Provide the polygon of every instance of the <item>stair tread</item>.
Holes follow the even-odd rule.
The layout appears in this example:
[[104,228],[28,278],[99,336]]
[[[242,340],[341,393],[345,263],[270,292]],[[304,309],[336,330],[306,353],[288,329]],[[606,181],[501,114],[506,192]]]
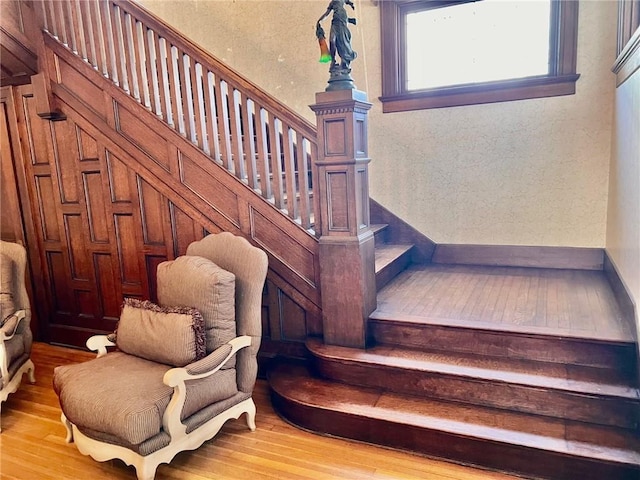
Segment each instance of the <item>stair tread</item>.
[[374,321],[378,321],[412,325],[435,325],[456,328],[466,328],[478,330],[501,332],[508,332],[514,334],[521,334],[529,336],[541,336],[560,337],[567,339],[592,340],[604,343],[635,343],[633,339],[625,335],[605,334],[600,332],[596,335],[590,332],[584,332],[573,330],[557,328],[540,327],[530,325],[500,324],[475,320],[468,320],[456,318],[450,318],[416,315],[385,311],[385,303],[378,303],[377,309],[370,314],[369,318]]
[[269,380],[272,387],[278,394],[299,403],[322,410],[336,411],[355,416],[380,420],[432,430],[444,431],[454,435],[477,438],[493,442],[504,443],[535,449],[629,465],[640,466],[640,440],[632,433],[606,427],[598,427],[545,417],[534,417],[520,413],[499,411],[490,407],[472,406],[384,392],[378,388],[357,387],[312,377],[304,366],[282,365],[270,372]]
[[412,244],[383,244],[375,246],[375,271],[377,272],[383,269],[394,261],[395,259],[408,252],[413,246]]
[[603,369],[588,369],[562,364],[477,355],[454,352],[419,350],[384,345],[362,350],[323,344],[319,339],[309,339],[306,345],[314,355],[342,362],[356,362],[383,367],[410,370],[427,373],[432,372],[441,374],[536,387],[560,390],[573,393],[614,397],[632,400],[640,400],[640,390],[631,386],[612,382],[608,371]]
[[387,228],[388,224],[371,224],[370,227],[371,230],[374,235],[379,232]]

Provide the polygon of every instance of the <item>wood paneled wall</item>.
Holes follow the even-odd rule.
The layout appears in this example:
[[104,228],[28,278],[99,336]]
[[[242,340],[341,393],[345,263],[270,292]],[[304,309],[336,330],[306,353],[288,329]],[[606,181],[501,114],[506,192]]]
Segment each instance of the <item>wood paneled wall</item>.
[[41,340],[79,346],[93,333],[112,331],[116,324],[124,296],[155,299],[155,269],[159,263],[184,253],[188,244],[210,232],[229,231],[246,237],[269,254],[270,268],[263,303],[263,333],[271,347],[301,341],[309,334],[321,334],[318,279],[317,240],[242,183],[203,155],[185,139],[156,119],[153,114],[122,94],[87,65],[53,42],[49,42],[47,52],[56,106],[67,118],[54,122],[38,118],[31,86],[17,87],[14,94],[15,112],[22,150],[24,179],[19,192],[31,210],[22,212],[22,219],[32,226],[29,254],[42,266],[35,280],[35,301],[41,312]]

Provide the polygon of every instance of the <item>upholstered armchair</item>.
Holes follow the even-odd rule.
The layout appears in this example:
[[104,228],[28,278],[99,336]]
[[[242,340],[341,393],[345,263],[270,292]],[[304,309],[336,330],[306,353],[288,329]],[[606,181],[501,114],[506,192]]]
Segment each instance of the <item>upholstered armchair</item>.
[[30,328],[31,310],[25,282],[25,273],[27,260],[25,248],[15,243],[0,241],[0,382],[1,386],[0,395],[0,409],[3,402],[7,400],[9,394],[14,393],[18,388],[24,373],[28,373],[30,382],[35,382],[34,371],[34,365],[30,358],[32,335]]
[[167,463],[180,451],[195,449],[218,432],[225,422],[245,414],[248,427],[254,431],[256,407],[251,397],[257,374],[257,356],[261,335],[261,297],[267,271],[267,255],[242,238],[228,233],[219,233],[190,244],[186,255],[159,265],[157,271],[158,306],[145,302],[126,299],[116,333],[110,336],[93,336],[86,345],[98,353],[97,358],[84,363],[56,368],[54,374],[54,388],[59,396],[68,442],[74,441],[80,452],[102,462],[116,457],[136,467],[138,480],[153,480],[158,464]]

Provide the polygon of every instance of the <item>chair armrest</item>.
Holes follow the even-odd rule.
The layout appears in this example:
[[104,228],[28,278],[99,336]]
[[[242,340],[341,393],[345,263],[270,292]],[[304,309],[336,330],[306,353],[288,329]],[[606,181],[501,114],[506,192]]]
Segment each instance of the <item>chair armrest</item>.
[[94,335],[87,340],[86,345],[89,350],[98,352],[96,358],[101,357],[107,353],[107,347],[116,346],[116,344],[109,339],[107,335]]
[[26,318],[26,310],[18,310],[10,317],[0,329],[0,341],[4,342],[5,341],[11,339],[17,331],[21,321]]
[[241,349],[251,345],[252,338],[246,335],[237,337],[217,349],[206,357],[185,367],[169,369],[164,375],[163,381],[166,385],[174,388],[171,400],[163,416],[163,429],[174,439],[186,435],[186,426],[181,422],[180,418],[186,395],[186,381],[208,377],[221,369],[226,362]]

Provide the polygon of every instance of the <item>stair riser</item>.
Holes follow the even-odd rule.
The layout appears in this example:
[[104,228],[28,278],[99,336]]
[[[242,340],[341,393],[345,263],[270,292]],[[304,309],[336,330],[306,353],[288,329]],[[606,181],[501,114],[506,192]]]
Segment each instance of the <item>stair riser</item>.
[[413,451],[422,454],[478,465],[485,467],[553,480],[601,480],[605,479],[628,480],[637,480],[640,471],[631,466],[601,463],[589,458],[579,458],[541,451],[531,448],[468,437],[461,435],[352,414],[317,408],[288,399],[274,391],[272,397],[273,407],[294,424],[307,429],[371,443]]
[[458,376],[436,372],[421,372],[372,364],[338,361],[315,357],[314,366],[318,374],[324,378],[352,385],[379,388],[387,391],[503,409],[536,415],[540,415],[631,429],[637,428],[640,403],[624,399],[590,395],[475,378]]
[[496,332],[466,328],[434,325],[412,325],[405,323],[401,325],[393,322],[376,320],[369,320],[372,336],[377,344],[386,344],[434,350],[452,351],[477,354],[556,363],[571,364],[602,368],[623,369],[630,380],[635,379],[635,350],[632,344],[603,343],[586,339],[570,339],[559,337],[519,334],[508,332]]
[[411,262],[411,254],[409,250],[395,259],[376,274],[376,285],[377,291],[379,291],[401,272],[406,269]]

